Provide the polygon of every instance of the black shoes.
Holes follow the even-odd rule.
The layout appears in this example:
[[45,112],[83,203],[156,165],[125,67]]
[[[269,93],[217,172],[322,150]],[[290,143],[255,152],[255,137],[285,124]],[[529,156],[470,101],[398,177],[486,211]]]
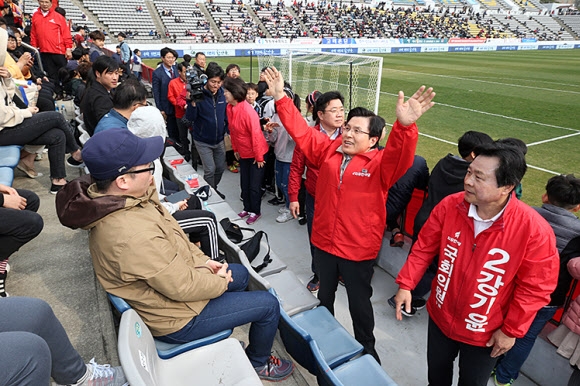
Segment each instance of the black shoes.
[[[402,313],[404,316],[411,317],[415,315],[417,311],[423,309],[426,305],[426,300],[422,298],[415,298],[417,299],[412,299],[411,306],[411,312],[407,312],[404,307],[404,305],[402,305]],[[389,305],[393,308],[396,309],[395,296],[392,296],[388,301]]]
[[271,205],[277,206],[280,205],[285,204],[285,199],[281,199],[277,197],[275,197],[267,202]]

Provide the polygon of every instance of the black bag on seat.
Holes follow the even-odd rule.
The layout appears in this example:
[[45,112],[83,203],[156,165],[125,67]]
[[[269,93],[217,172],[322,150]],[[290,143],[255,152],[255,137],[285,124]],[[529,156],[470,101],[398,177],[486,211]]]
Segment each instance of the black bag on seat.
[[242,230],[246,230],[251,231],[255,233],[255,230],[251,228],[245,228],[231,222],[229,218],[223,218],[220,222],[220,224],[224,230],[228,239],[237,244],[243,241],[243,237]]
[[263,231],[257,231],[255,235],[243,244],[240,247],[247,257],[250,263],[259,255],[262,237],[266,239],[267,248],[268,248],[266,253],[261,264],[255,267],[253,265],[252,268],[257,272],[259,272],[269,264],[272,260],[270,257],[270,247],[268,238],[267,234]]

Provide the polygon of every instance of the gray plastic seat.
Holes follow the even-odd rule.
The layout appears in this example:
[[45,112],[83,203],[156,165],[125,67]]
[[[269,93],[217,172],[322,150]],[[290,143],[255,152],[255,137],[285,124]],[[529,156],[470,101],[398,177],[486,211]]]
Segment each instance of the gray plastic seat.
[[123,312],[119,329],[118,348],[119,358],[128,382],[132,385],[147,386],[165,386],[216,385],[220,384],[246,386],[257,385],[262,386],[261,382],[240,344],[237,340],[230,338],[211,345],[192,350],[166,360],[159,358],[152,336],[146,325],[133,309]]

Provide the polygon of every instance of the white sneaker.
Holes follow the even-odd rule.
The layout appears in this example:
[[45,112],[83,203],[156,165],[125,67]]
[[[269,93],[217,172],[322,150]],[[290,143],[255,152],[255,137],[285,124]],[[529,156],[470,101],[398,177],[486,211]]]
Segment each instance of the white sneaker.
[[[87,367],[87,371],[83,377],[74,384],[69,386],[87,386],[91,385],[108,386],[129,386],[121,367],[112,367],[108,364],[102,365],[97,364],[93,358],[86,366]],[[53,383],[54,386],[59,384]]]
[[280,223],[284,223],[294,219],[294,218],[288,209],[286,212],[280,214],[276,219],[277,222]]
[[287,208],[286,209],[283,205],[283,207],[279,208],[278,213],[281,214],[291,211]]

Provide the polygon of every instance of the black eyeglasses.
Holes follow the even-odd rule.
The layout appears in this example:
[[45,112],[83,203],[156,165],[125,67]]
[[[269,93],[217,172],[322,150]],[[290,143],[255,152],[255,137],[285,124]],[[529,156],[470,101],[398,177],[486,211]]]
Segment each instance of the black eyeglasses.
[[148,172],[151,172],[151,174],[154,174],[155,168],[155,164],[153,161],[151,164],[150,162],[150,167],[143,169],[133,171],[129,171],[122,174],[136,174]]

